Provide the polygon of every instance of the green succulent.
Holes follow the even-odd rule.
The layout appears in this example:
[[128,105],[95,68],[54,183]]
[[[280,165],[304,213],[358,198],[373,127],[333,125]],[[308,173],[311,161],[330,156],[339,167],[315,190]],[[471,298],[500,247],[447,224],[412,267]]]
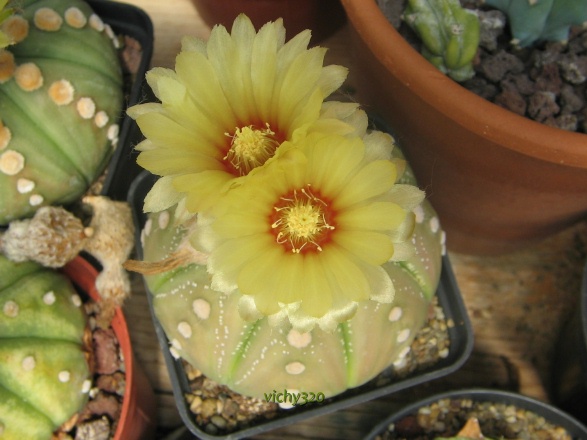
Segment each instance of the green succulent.
[[0,13],[2,41],[13,43],[0,50],[0,200],[0,225],[7,225],[11,220],[31,216],[40,206],[71,203],[80,197],[104,170],[118,141],[118,125],[123,102],[121,69],[112,29],[101,20],[84,0],[19,0],[17,10],[11,15],[5,0],[1,0],[4,6]]
[[540,41],[567,41],[570,27],[587,23],[587,0],[486,0],[486,4],[501,10],[507,14],[511,31],[514,38],[513,44],[522,47],[526,47]]
[[422,41],[422,55],[443,72],[447,74],[456,81],[463,81],[471,78],[474,74],[472,63],[478,48],[480,37],[480,24],[477,15],[472,11],[462,7],[458,0],[441,0],[437,1],[421,0],[409,0],[404,13],[404,20],[418,35]]
[[84,334],[86,330],[86,316],[81,306],[80,298],[68,279],[60,273],[31,262],[15,263],[0,255],[0,438],[5,440],[20,439],[50,439],[54,430],[68,420],[86,404],[91,384],[91,375],[86,354],[87,348],[84,342]]

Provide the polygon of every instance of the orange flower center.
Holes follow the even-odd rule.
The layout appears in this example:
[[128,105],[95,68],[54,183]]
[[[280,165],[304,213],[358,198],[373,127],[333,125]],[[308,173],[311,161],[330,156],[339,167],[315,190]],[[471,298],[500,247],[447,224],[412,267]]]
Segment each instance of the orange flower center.
[[266,161],[272,157],[279,145],[275,132],[271,130],[270,126],[267,122],[264,129],[255,128],[253,125],[237,128],[233,135],[226,133],[226,135],[232,138],[230,147],[224,158],[235,175],[240,176],[247,175],[252,169],[264,165]]
[[322,251],[322,246],[329,241],[331,235],[335,228],[333,220],[334,214],[325,201],[311,192],[308,184],[307,188],[294,190],[289,194],[279,199],[270,218],[272,232],[275,236],[276,242],[282,245],[289,251],[296,253],[301,253],[309,251]]

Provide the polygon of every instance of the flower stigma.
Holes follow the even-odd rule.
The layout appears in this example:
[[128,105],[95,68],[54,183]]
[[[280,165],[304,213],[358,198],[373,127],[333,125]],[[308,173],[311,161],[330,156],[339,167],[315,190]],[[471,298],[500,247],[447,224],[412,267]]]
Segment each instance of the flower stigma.
[[310,191],[309,187],[298,190],[294,190],[290,197],[281,197],[279,202],[274,208],[275,213],[271,220],[277,218],[271,225],[277,243],[283,245],[294,253],[310,250],[322,251],[321,244],[329,240],[330,234],[335,228],[327,217],[331,217],[332,213],[328,208],[328,204]]
[[223,159],[228,161],[235,173],[239,176],[247,175],[254,168],[264,165],[266,161],[272,157],[279,145],[279,143],[275,136],[275,132],[271,130],[270,126],[267,122],[264,129],[258,129],[251,125],[240,128],[237,127],[234,134],[226,133],[224,134],[232,138],[230,147],[226,155]]

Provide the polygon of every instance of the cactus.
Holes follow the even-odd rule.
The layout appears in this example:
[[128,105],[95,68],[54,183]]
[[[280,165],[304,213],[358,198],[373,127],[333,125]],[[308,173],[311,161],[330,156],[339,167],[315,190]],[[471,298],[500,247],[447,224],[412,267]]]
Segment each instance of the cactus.
[[[365,383],[390,365],[403,360],[417,332],[424,324],[439,280],[444,237],[433,208],[425,201],[415,209],[416,219],[414,237],[415,253],[405,261],[384,263],[383,267],[393,281],[396,295],[392,303],[386,304],[368,300],[361,302],[354,317],[342,323],[331,333],[318,327],[306,333],[295,330],[287,323],[277,327],[271,325],[267,316],[252,322],[243,320],[238,310],[240,295],[236,292],[226,295],[210,288],[211,278],[204,264],[184,265],[162,273],[145,276],[152,299],[154,311],[170,342],[172,355],[183,358],[210,378],[242,394],[263,399],[275,390],[321,393],[328,397]],[[144,261],[159,261],[175,251],[189,229],[175,221],[175,209],[150,214],[141,236]],[[415,183],[409,169],[402,177],[402,183]],[[396,156],[402,153],[395,147]]]
[[479,20],[476,14],[468,9],[462,8],[458,0],[442,0],[438,1],[416,0],[409,0],[404,13],[404,20],[418,35],[423,42],[422,55],[443,72],[447,74],[456,81],[463,81],[471,78],[474,74],[472,63],[478,48],[480,36],[480,27]]
[[507,14],[513,39],[512,44],[522,47],[526,47],[540,41],[566,41],[569,34],[570,27],[587,23],[587,0],[486,0],[486,4],[501,10]]
[[0,438],[8,440],[15,439],[50,439],[53,431],[79,411],[87,401],[91,382],[91,377],[85,350],[84,335],[86,328],[86,318],[81,306],[80,298],[67,278],[56,272],[31,262],[15,263],[0,255]]
[[40,206],[71,203],[79,198],[103,171],[117,143],[118,123],[122,106],[122,74],[113,33],[83,0],[20,0],[14,2],[14,14],[6,18],[0,28],[11,44],[0,51],[0,200],[0,225],[4,225],[14,219],[31,216]]

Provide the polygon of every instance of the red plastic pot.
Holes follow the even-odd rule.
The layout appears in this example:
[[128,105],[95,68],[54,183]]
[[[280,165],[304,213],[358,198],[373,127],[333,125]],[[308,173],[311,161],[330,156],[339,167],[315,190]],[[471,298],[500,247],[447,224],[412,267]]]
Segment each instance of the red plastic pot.
[[[127,325],[122,311],[119,307],[115,312],[111,325],[118,340],[124,358],[126,379],[126,387],[124,395],[121,414],[115,435],[113,440],[146,440],[154,438],[156,421],[156,410],[154,393],[148,379],[135,360]],[[61,271],[81,290],[86,293],[95,301],[100,302],[100,296],[95,286],[95,282],[98,272],[94,266],[82,257],[78,256],[64,267]]]

